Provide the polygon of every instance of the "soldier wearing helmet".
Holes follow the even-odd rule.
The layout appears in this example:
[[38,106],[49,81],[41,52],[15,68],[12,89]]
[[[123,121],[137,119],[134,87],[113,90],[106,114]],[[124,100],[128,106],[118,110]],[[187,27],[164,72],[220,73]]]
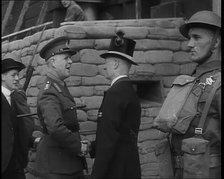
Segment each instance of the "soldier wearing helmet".
[[189,20],[189,21],[180,27],[180,31],[182,35],[189,39],[188,48],[189,46],[190,52],[190,56],[192,60],[200,64],[202,64],[206,62],[216,60],[220,60],[221,54],[221,47],[220,49],[221,41],[220,33],[221,27],[221,18],[216,14],[210,11],[200,11],[193,15]]
[[[202,84],[203,88],[201,91],[199,101],[197,107],[198,115],[195,116],[190,125],[186,133],[182,135],[173,133],[171,141],[172,150],[174,158],[174,166],[175,178],[184,178],[183,171],[183,153],[181,150],[181,144],[184,139],[192,137],[195,135],[195,129],[198,125],[206,102],[210,93],[214,83],[217,79],[218,73],[220,76],[221,68],[221,19],[218,15],[210,11],[199,11],[193,15],[187,22],[180,27],[180,33],[189,40],[187,45],[189,49],[190,59],[198,64],[198,65],[192,75],[196,77],[198,81]],[[213,98],[206,117],[202,135],[204,139],[209,141],[209,158],[210,164],[208,164],[209,170],[209,178],[221,178],[221,109],[221,84],[220,87],[217,89]]]

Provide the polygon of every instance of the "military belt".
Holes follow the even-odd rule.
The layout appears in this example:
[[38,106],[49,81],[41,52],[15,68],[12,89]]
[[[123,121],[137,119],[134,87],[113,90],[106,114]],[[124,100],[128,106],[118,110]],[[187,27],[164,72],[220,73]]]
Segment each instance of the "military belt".
[[180,155],[175,155],[174,158],[174,168],[177,168],[182,169],[184,165],[183,164],[183,157]]

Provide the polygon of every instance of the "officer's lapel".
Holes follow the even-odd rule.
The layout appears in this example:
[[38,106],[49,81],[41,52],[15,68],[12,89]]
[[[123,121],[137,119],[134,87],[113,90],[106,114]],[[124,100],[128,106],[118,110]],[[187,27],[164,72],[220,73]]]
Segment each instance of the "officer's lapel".
[[69,91],[67,87],[68,86],[63,86],[59,84],[54,82],[53,85],[57,91],[63,95],[64,96],[68,98],[74,102],[74,100]]

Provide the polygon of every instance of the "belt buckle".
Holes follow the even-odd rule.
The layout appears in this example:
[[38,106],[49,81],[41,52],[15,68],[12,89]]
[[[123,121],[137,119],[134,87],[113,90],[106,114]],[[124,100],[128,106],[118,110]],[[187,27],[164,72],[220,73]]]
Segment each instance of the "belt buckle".
[[199,135],[203,135],[202,134],[203,129],[201,128],[195,128],[195,134]]

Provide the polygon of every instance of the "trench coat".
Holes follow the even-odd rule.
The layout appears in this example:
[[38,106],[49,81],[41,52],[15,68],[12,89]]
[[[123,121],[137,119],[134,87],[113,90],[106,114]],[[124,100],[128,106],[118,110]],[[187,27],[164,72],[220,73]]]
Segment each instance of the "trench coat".
[[139,156],[137,144],[138,133],[140,124],[141,109],[139,100],[137,95],[135,92],[131,82],[127,77],[123,77],[117,81],[105,92],[103,100],[98,112],[97,127],[96,140],[92,142],[93,149],[90,153],[91,157],[95,157],[94,165],[91,176],[92,176],[92,179],[125,179],[125,178],[132,179],[140,179],[141,177]]
[[71,175],[78,172],[82,172],[85,166],[85,158],[79,156],[81,150],[81,146],[78,121],[77,119],[76,104],[73,98],[69,92],[66,86],[64,86],[63,82],[55,78],[47,76],[42,86],[38,95],[37,104],[37,110],[41,125],[43,128],[43,134],[44,134],[37,147],[36,163],[35,170],[40,177],[48,176],[50,174],[56,174],[60,175],[67,174]]

